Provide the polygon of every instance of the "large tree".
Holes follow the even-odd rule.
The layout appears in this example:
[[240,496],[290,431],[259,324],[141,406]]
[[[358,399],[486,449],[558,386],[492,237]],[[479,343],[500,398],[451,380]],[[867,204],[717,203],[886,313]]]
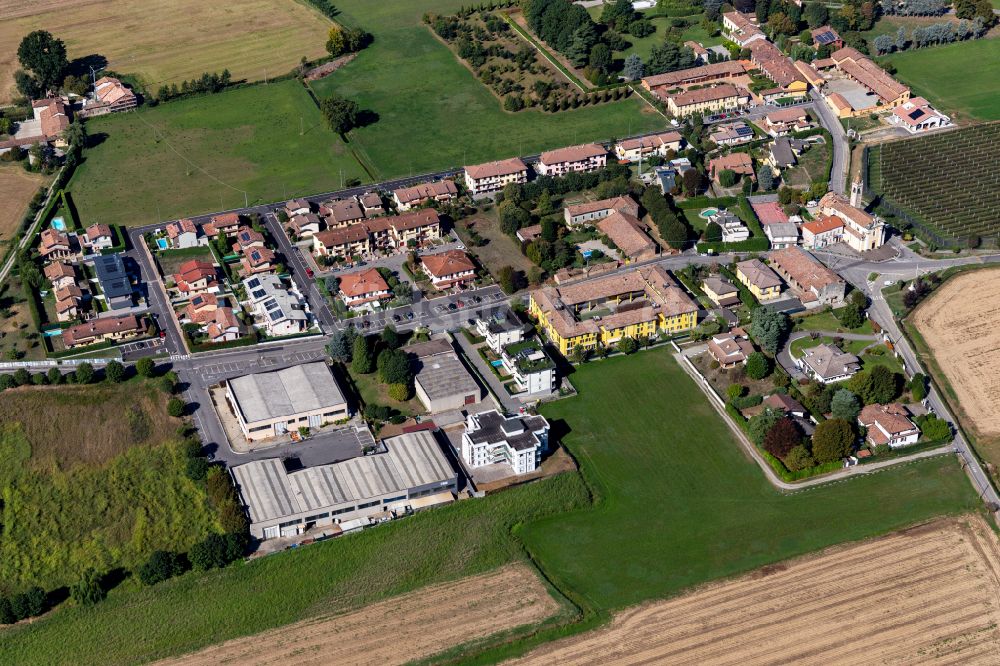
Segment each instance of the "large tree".
[[841,418],[832,418],[818,424],[812,439],[812,452],[817,462],[824,463],[841,459],[848,455],[851,451],[854,440],[854,432],[851,424]]
[[766,355],[760,352],[754,352],[749,355],[745,368],[747,376],[755,380],[760,380],[767,376],[771,370],[771,361]]
[[43,90],[54,89],[63,81],[65,72],[69,64],[66,53],[65,44],[60,40],[53,37],[51,33],[43,30],[37,30],[30,33],[23,38],[17,50],[18,59],[22,67],[30,72]]
[[896,398],[900,391],[901,377],[883,365],[877,365],[855,375],[849,382],[849,387],[867,404],[885,404]]
[[748,434],[751,440],[758,446],[762,446],[768,433],[777,421],[783,418],[781,413],[767,407],[763,412],[751,418],[748,423]]
[[750,335],[765,351],[773,355],[777,353],[789,328],[789,321],[786,314],[774,311],[764,307],[758,307],[751,313],[751,320]]
[[788,417],[783,417],[775,422],[765,435],[763,443],[763,448],[774,456],[783,459],[787,456],[792,449],[802,442],[802,431],[794,420]]
[[634,53],[629,55],[625,58],[623,74],[630,80],[637,80],[643,78],[645,71],[645,67],[641,57],[637,54]]
[[833,416],[844,420],[850,423],[855,423],[861,408],[860,402],[857,396],[852,392],[844,387],[836,391],[831,400],[830,410]]
[[374,366],[371,347],[365,335],[358,335],[354,341],[352,360],[352,370],[358,374],[366,374],[370,373],[374,370]]
[[343,98],[337,95],[333,95],[321,101],[320,107],[324,117],[330,129],[342,135],[357,126],[358,117],[360,109],[356,102]]

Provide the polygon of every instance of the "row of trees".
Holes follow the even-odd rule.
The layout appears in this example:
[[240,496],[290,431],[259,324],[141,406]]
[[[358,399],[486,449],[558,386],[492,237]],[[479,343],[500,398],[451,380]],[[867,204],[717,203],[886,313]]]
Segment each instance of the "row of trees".
[[351,325],[335,333],[327,347],[327,353],[332,359],[350,367],[354,374],[365,375],[377,372],[378,381],[388,386],[388,395],[396,401],[403,402],[409,399],[413,393],[414,369],[408,354],[400,348],[406,339],[388,324],[379,336],[364,336]]
[[335,57],[349,53],[357,52],[367,47],[373,40],[372,35],[359,28],[355,28],[345,29],[338,25],[334,25],[329,29],[327,41],[325,46],[327,51],[330,55]]
[[209,72],[203,73],[199,78],[182,81],[181,85],[174,84],[161,86],[157,91],[156,100],[162,102],[191,95],[207,93],[212,94],[220,92],[233,84],[232,76],[228,69],[224,69],[221,73]]
[[971,21],[963,19],[957,22],[948,21],[922,26],[918,26],[913,29],[909,39],[903,26],[899,27],[895,35],[879,35],[873,41],[873,46],[877,54],[881,55],[896,51],[901,51],[911,48],[918,48],[980,38],[986,34],[988,29],[983,20],[977,16]]

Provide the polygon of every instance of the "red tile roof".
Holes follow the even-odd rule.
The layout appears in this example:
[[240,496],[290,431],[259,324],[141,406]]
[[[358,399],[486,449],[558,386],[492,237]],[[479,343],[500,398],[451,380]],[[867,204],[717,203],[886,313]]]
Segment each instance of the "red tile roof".
[[346,296],[350,298],[356,298],[377,292],[384,292],[390,290],[386,282],[375,268],[371,268],[363,271],[345,274],[340,277],[340,291]]
[[475,271],[475,265],[468,257],[465,253],[459,250],[448,250],[438,254],[422,256],[421,261],[425,269],[434,277],[441,278],[463,272],[471,271]]

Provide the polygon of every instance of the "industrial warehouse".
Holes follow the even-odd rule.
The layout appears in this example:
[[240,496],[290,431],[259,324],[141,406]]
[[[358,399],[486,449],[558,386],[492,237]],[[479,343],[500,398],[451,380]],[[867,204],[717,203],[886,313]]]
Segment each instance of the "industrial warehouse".
[[373,520],[451,501],[457,489],[457,474],[447,459],[432,432],[422,430],[387,439],[371,454],[336,463],[288,471],[283,461],[277,458],[258,460],[234,467],[232,472],[243,501],[249,511],[251,535],[261,539],[298,535],[314,527],[337,525],[344,531],[369,524]]

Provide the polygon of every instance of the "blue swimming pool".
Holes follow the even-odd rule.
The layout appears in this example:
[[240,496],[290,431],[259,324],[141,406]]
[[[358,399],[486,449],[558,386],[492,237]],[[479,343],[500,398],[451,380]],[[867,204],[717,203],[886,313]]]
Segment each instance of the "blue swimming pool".
[[53,218],[51,223],[51,227],[59,231],[66,231],[66,226],[63,216]]
[[495,360],[490,362],[493,367],[502,367],[503,365],[503,361],[501,360]]
[[160,250],[165,250],[169,248],[168,240],[163,238],[156,239],[156,243]]

